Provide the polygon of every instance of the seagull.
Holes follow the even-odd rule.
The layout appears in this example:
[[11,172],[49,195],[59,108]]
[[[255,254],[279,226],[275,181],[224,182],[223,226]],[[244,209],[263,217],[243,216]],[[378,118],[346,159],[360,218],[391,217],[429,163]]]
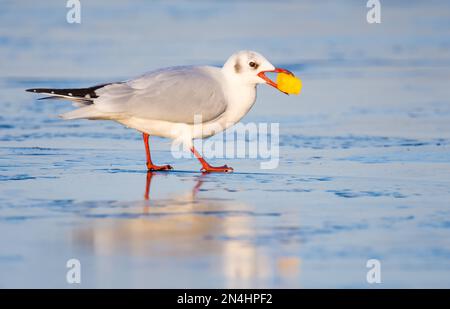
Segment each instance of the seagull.
[[149,145],[149,136],[157,136],[176,140],[192,151],[202,166],[201,172],[232,172],[233,168],[226,166],[211,166],[194,147],[193,139],[207,138],[224,130],[237,123],[249,112],[256,100],[256,85],[265,84],[277,88],[277,84],[264,74],[268,72],[292,74],[289,70],[274,67],[264,56],[254,51],[245,50],[233,54],[222,67],[206,66],[178,66],[159,69],[126,81],[101,84],[86,88],[59,89],[49,88],[34,88],[25,90],[29,92],[51,95],[40,99],[62,99],[69,100],[78,108],[60,115],[64,119],[112,120],[142,133],[146,154],[146,166],[149,171],[164,171],[173,169],[170,165],[155,165],[152,160]]

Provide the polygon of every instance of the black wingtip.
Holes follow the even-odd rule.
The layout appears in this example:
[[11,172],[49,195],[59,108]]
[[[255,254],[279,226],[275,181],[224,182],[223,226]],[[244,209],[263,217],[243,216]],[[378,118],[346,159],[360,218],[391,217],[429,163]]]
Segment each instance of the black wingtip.
[[27,89],[24,91],[29,92],[36,92],[36,89]]

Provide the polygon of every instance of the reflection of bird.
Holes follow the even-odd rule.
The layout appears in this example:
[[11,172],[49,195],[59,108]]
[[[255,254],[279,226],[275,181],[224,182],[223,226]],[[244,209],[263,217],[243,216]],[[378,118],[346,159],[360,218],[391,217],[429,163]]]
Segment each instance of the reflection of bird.
[[153,165],[149,148],[149,135],[153,135],[177,140],[190,148],[202,165],[202,170],[208,172],[229,172],[234,170],[226,165],[218,167],[210,166],[193,147],[193,139],[209,137],[222,131],[238,122],[250,109],[256,100],[256,84],[266,83],[277,88],[277,84],[266,76],[264,72],[280,72],[291,74],[288,70],[276,68],[260,54],[250,51],[241,51],[231,56],[221,68],[208,66],[190,67],[172,67],[154,71],[137,78],[122,82],[109,83],[81,89],[47,89],[39,88],[26,90],[32,92],[50,94],[50,98],[71,100],[79,108],[61,115],[65,119],[90,119],[113,120],[142,132],[146,150],[148,170],[168,170],[173,168],[168,165]]
[[[234,201],[204,198],[198,199],[197,195],[208,174],[204,173],[197,177],[189,191],[173,192],[169,198],[155,198],[151,193],[151,187],[166,179],[160,172],[147,172],[144,195],[144,201],[120,203],[120,207],[109,208],[104,211],[111,211],[127,209],[134,215],[138,209],[140,215],[133,219],[115,220],[111,226],[102,224],[96,225],[77,231],[76,235],[77,241],[84,245],[93,246],[96,252],[100,252],[104,254],[113,254],[117,252],[127,252],[132,255],[159,256],[171,255],[182,256],[200,255],[209,252],[218,252],[222,250],[223,244],[207,237],[214,235],[218,236],[234,226],[236,230],[240,230],[241,223],[251,220],[249,216],[227,216],[228,213],[233,214],[240,211],[246,212],[248,206]],[[239,226],[235,226],[232,222],[237,222]],[[95,209],[99,211],[100,206]],[[108,221],[108,218],[101,221]]]
[[[113,257],[143,257],[151,265],[159,265],[159,267],[148,267],[142,266],[138,269],[127,269],[127,276],[132,275],[141,278],[145,276],[146,283],[160,287],[160,282],[155,279],[161,273],[170,283],[170,287],[183,287],[177,278],[180,271],[190,271],[196,274],[189,279],[191,284],[200,284],[204,281],[195,281],[202,276],[224,276],[223,286],[231,288],[266,287],[264,282],[280,276],[288,280],[297,280],[299,273],[299,259],[279,254],[269,254],[264,246],[258,246],[251,240],[256,237],[257,218],[251,214],[252,209],[250,205],[232,200],[207,197],[209,189],[202,186],[215,179],[206,173],[194,178],[195,182],[187,192],[173,192],[169,198],[162,199],[151,195],[151,186],[169,180],[158,172],[147,172],[144,198],[149,201],[126,202],[112,207],[109,202],[103,207],[97,203],[94,211],[105,211],[124,215],[123,210],[128,210],[124,217],[118,219],[114,216],[108,219],[108,215],[103,215],[74,231],[74,241],[84,249],[91,251],[102,261],[97,271],[102,279],[103,272],[108,273],[117,270],[117,265],[109,261],[113,261]],[[192,258],[206,260],[204,272],[200,272],[188,262],[182,264],[178,261],[190,261]],[[172,182],[176,175],[170,175]],[[198,196],[201,187],[202,197]],[[138,216],[126,216],[130,213]],[[106,260],[101,258],[107,256]]]
[[[146,178],[146,183],[144,197],[145,200],[150,200],[150,191],[152,178],[154,177],[155,173],[156,172],[151,171],[147,171]],[[193,188],[191,194],[192,201],[194,201],[199,190],[203,183],[203,180],[206,174],[207,173],[202,173],[200,177],[197,178],[196,184]],[[146,208],[146,213],[148,212],[148,208]],[[185,199],[184,196],[183,199]]]

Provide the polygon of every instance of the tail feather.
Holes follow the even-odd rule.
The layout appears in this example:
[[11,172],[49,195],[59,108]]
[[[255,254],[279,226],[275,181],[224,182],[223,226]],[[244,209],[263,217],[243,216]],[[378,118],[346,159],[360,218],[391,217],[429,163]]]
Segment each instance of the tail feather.
[[101,120],[113,120],[120,119],[122,115],[114,113],[107,113],[100,111],[96,108],[94,104],[90,104],[92,105],[83,106],[77,109],[58,115],[63,119],[67,120],[78,119]]
[[64,99],[72,101],[74,106],[80,107],[81,108],[60,115],[61,118],[66,119],[78,119],[82,118],[91,119],[112,119],[112,116],[106,115],[95,108],[93,103],[95,98],[98,98],[96,91],[97,90],[112,83],[102,84],[87,88],[68,88],[64,89],[46,88],[37,88],[25,89],[28,92],[51,95],[37,99],[39,100],[58,99]]
[[84,119],[82,118],[91,119],[96,118],[100,116],[96,110],[95,109],[93,105],[89,105],[91,106],[86,106],[67,112],[60,115],[60,117],[67,120],[72,119]]
[[26,89],[27,92],[39,93],[48,94],[55,96],[73,97],[80,98],[90,99],[97,98],[96,90],[105,86],[109,84],[102,84],[91,87],[85,88],[67,88],[63,89],[47,88],[36,88]]
[[72,101],[78,106],[83,105],[89,105],[93,103],[93,99],[99,97],[95,91],[109,84],[102,84],[86,88],[66,88],[62,89],[50,88],[36,88],[26,89],[27,92],[30,92],[51,95],[46,97],[41,98],[38,100],[55,99],[64,99]]
[[90,100],[82,98],[70,97],[59,95],[56,95],[52,96],[48,96],[36,99],[39,100],[62,100],[66,99],[71,101],[73,106],[78,107],[87,106],[93,104],[93,102],[90,98]]

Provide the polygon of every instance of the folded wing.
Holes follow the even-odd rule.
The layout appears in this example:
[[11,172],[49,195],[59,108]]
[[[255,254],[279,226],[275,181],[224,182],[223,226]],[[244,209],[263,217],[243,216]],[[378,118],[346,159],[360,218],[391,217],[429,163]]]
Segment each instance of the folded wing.
[[98,96],[94,101],[93,107],[98,113],[106,115],[110,118],[121,117],[136,117],[146,119],[170,121],[171,122],[194,123],[194,115],[201,115],[203,122],[212,120],[220,116],[226,109],[227,105],[222,88],[214,73],[206,69],[195,67],[177,67],[151,72],[136,79],[121,83],[108,85],[96,91]]

